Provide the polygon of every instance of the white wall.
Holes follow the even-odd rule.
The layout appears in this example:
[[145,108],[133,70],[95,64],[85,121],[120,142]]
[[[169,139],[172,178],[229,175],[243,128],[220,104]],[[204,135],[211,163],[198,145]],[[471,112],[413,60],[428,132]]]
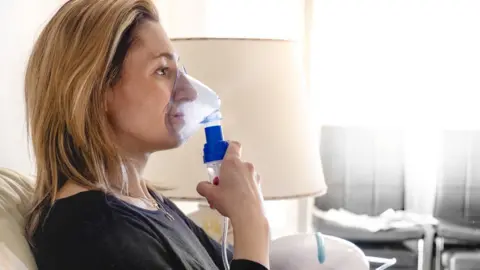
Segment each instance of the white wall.
[[303,33],[304,7],[304,0],[244,0],[240,1],[236,0],[157,0],[157,1],[164,25],[171,38],[182,37],[234,37],[284,39],[300,39]]
[[2,39],[0,46],[0,131],[0,167],[6,167],[14,169],[26,174],[30,174],[33,169],[33,163],[29,153],[26,132],[26,125],[24,109],[23,92],[23,78],[25,66],[35,37],[37,36],[42,25],[49,17],[55,9],[59,1],[14,0],[16,1],[0,1],[0,35]]

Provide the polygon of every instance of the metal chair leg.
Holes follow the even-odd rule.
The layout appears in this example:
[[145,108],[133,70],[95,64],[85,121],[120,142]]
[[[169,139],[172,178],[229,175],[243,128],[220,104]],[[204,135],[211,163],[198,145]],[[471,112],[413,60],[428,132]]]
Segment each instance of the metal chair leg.
[[417,251],[417,258],[418,256],[417,265],[417,270],[423,270],[424,264],[424,249],[425,251],[424,245],[424,241],[423,239],[419,239],[417,243],[418,246]]
[[442,270],[442,258],[441,258],[443,250],[444,250],[444,239],[440,237],[436,237],[435,240],[435,270]]
[[434,252],[433,248],[434,244],[435,233],[434,229],[430,226],[426,226],[424,227],[425,231],[425,234],[423,240],[424,242],[422,255],[423,253],[423,270],[433,270],[432,267],[434,262],[433,261],[433,255],[432,255]]

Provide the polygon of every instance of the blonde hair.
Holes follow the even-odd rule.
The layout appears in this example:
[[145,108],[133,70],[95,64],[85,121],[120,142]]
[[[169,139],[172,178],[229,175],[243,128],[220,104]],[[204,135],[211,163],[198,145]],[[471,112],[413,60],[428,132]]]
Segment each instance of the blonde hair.
[[124,175],[124,159],[112,141],[105,105],[105,91],[118,80],[125,55],[134,41],[134,27],[146,20],[159,21],[155,5],[150,0],[71,0],[63,5],[44,28],[35,44],[29,60],[25,78],[25,94],[29,131],[36,160],[37,181],[32,208],[27,218],[26,231],[30,242],[40,222],[42,214],[53,204],[61,187],[69,179],[84,187],[114,193],[114,188],[107,178],[107,174]]

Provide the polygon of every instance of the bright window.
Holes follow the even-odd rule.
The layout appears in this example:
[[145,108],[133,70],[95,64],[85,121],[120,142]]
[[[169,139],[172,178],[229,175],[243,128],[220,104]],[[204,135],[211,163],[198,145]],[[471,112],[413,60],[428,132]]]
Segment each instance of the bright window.
[[312,88],[318,99],[320,120],[325,124],[371,125],[380,126],[422,126],[458,128],[480,128],[480,122],[480,60],[480,1],[448,0],[441,1],[425,0],[372,0],[368,1],[348,0],[315,0],[312,42]]

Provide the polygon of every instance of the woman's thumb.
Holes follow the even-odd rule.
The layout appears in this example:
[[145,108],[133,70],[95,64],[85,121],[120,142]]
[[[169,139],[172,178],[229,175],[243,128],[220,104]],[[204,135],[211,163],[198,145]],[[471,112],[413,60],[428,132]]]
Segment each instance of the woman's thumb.
[[212,199],[212,196],[214,196],[215,190],[218,187],[206,181],[202,181],[204,182],[200,182],[197,186],[197,192],[202,196],[210,200]]

